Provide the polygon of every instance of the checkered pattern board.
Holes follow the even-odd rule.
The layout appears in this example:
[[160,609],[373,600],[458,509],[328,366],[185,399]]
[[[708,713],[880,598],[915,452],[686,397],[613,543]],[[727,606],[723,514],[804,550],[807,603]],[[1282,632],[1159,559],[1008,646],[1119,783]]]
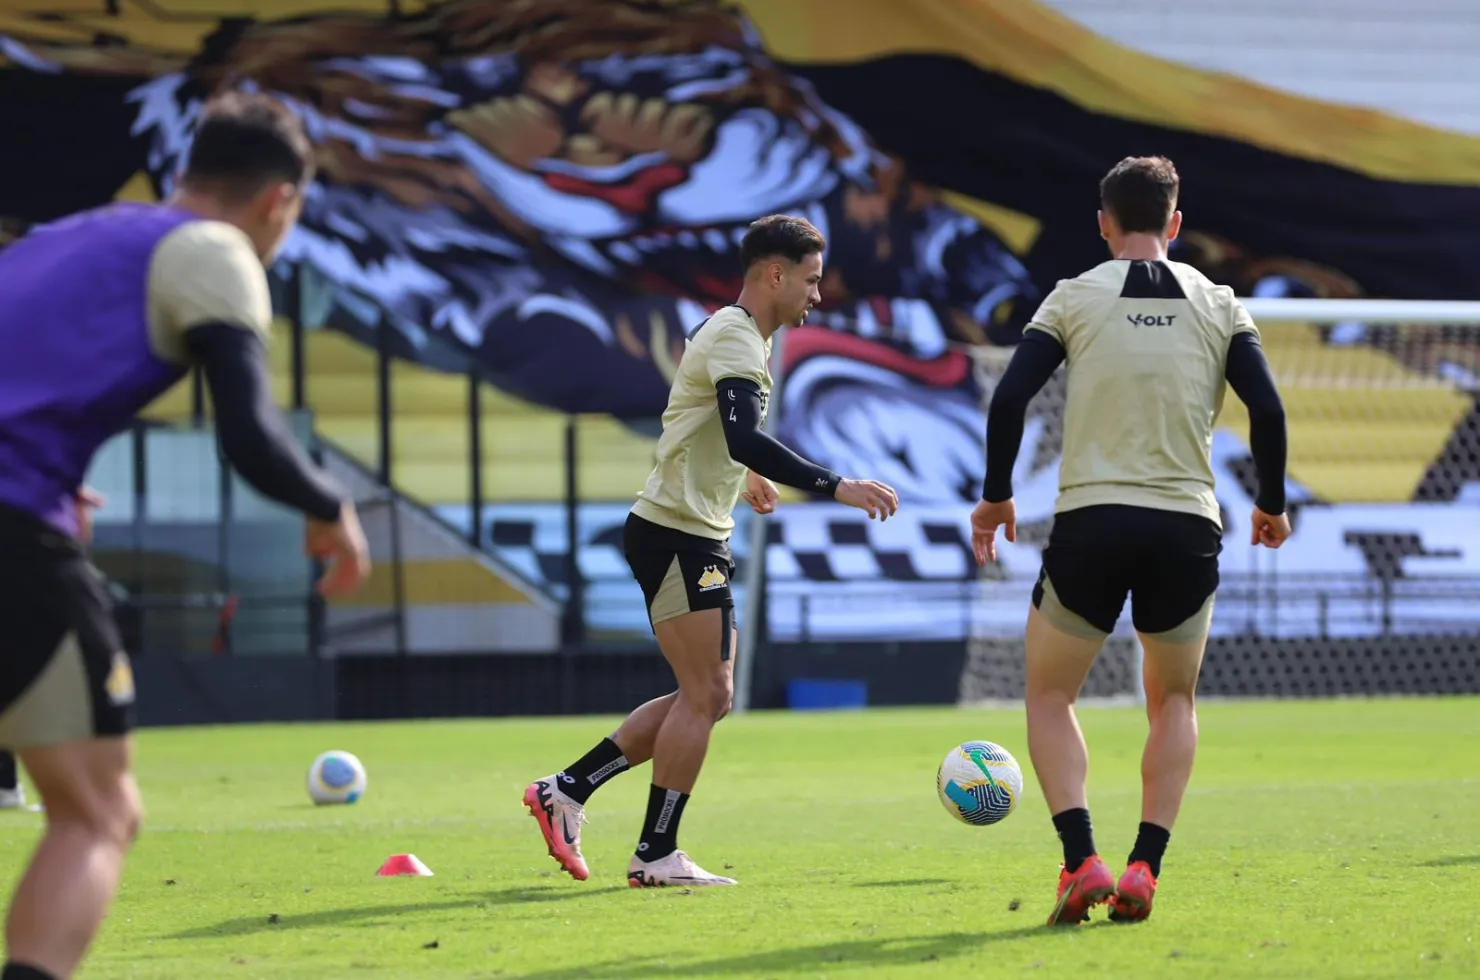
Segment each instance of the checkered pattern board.
[[[816,504],[786,506],[766,520],[770,582],[768,610],[770,635],[782,641],[804,638],[828,640],[915,638],[960,639],[971,629],[970,619],[980,610],[967,529],[968,508],[914,508],[882,524],[849,507]],[[593,629],[644,634],[648,631],[641,594],[621,553],[622,530],[628,513],[627,504],[592,504],[580,508],[578,557],[584,582],[587,622]],[[567,518],[561,505],[498,505],[485,512],[490,542],[503,560],[562,596],[566,574]],[[751,512],[739,512],[732,544],[742,571],[749,554]],[[1011,617],[1020,627],[1026,584],[1011,604]],[[737,605],[748,609],[743,574],[734,581]],[[442,515],[454,524],[466,524],[466,510],[447,508]]]
[[[774,582],[957,582],[975,577],[967,523],[970,508],[912,508],[885,522],[872,521],[859,510],[839,506],[809,505],[782,508],[766,522],[768,570]],[[542,582],[564,582],[568,533],[563,508],[550,505],[499,505],[487,514],[489,540],[500,556],[520,570]],[[627,505],[603,504],[582,506],[579,521],[581,571],[588,582],[631,577],[621,551],[622,530],[628,511]],[[749,558],[750,512],[739,513],[732,543],[739,564]],[[466,521],[466,513],[449,509],[447,519]]]
[[[884,524],[840,505],[787,505],[767,519],[770,623],[774,634],[839,639],[861,636],[1008,636],[1021,632],[1025,604],[1041,564],[1039,524],[1021,525],[1018,544],[998,540],[999,565],[977,582],[968,536],[968,507],[909,507]],[[1294,638],[1321,635],[1361,636],[1474,628],[1473,610],[1463,590],[1480,576],[1480,524],[1455,520],[1453,504],[1311,507],[1300,515],[1298,536],[1274,557],[1248,547],[1242,525],[1232,526],[1220,564],[1226,581],[1214,613],[1214,635],[1245,633],[1256,623],[1263,634]],[[641,598],[620,549],[628,504],[585,505],[580,510],[578,555],[590,620],[603,628],[644,630]],[[559,596],[564,591],[566,538],[564,509],[558,504],[498,505],[486,511],[490,541],[503,559]],[[1276,615],[1252,576],[1256,560],[1268,569],[1276,559],[1287,580]],[[741,510],[732,542],[742,571],[748,555],[750,511]],[[1389,607],[1374,601],[1374,574],[1391,583]],[[467,521],[467,510],[448,507],[443,515],[454,524]],[[744,574],[736,578],[737,601],[744,604]],[[1019,512],[1042,509],[1025,497]],[[1423,579],[1444,572],[1437,584]]]

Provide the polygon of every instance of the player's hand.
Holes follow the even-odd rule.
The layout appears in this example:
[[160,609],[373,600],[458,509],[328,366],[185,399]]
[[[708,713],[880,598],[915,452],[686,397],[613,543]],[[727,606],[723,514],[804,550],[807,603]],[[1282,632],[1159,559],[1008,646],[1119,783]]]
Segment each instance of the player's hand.
[[358,589],[368,577],[371,567],[367,544],[354,507],[347,500],[343,505],[339,519],[330,523],[309,518],[306,527],[306,550],[309,555],[325,563],[328,567],[316,587],[319,594],[326,596],[345,595]]
[[843,479],[837,486],[834,496],[838,502],[866,511],[871,519],[885,520],[897,512],[899,502],[896,490],[884,484],[875,481]]
[[1005,536],[1009,542],[1016,542],[1017,533],[1015,504],[1013,498],[994,503],[983,501],[977,504],[971,515],[972,545],[974,554],[979,566],[984,567],[990,562],[995,563],[997,558],[996,542],[997,528],[1005,525]]
[[747,471],[746,490],[742,492],[741,496],[757,514],[768,514],[774,512],[779,501],[779,494],[774,482],[752,471]]
[[78,530],[77,537],[82,544],[89,544],[93,535],[93,512],[105,505],[107,499],[95,490],[84,485],[78,491],[75,498],[77,509]]
[[1277,549],[1292,535],[1292,528],[1287,514],[1270,515],[1255,507],[1252,513],[1251,522],[1251,545],[1262,545],[1272,549]]

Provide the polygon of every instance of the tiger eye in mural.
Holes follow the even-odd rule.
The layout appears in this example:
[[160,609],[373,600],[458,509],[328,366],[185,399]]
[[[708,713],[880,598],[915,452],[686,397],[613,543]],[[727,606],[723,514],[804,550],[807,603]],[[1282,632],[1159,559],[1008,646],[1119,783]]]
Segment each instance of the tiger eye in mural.
[[[194,116],[206,95],[228,85],[272,91],[299,109],[319,150],[320,172],[276,273],[302,271],[323,286],[329,324],[360,336],[381,321],[398,328],[404,356],[428,358],[433,335],[476,351],[497,385],[542,407],[646,420],[660,415],[685,332],[739,292],[738,241],[748,222],[772,211],[807,215],[829,238],[821,313],[788,338],[781,437],[839,471],[883,473],[908,501],[947,503],[973,499],[982,469],[983,401],[993,373],[968,351],[1016,342],[1022,323],[1053,284],[1104,257],[1093,228],[1094,180],[1126,152],[1168,152],[1184,173],[1190,232],[1177,255],[1246,293],[1297,295],[1443,295],[1456,287],[1449,257],[1414,292],[1394,278],[1392,240],[1423,250],[1368,189],[1383,180],[1271,150],[1284,136],[1241,142],[1195,108],[1161,126],[1104,115],[1070,81],[1054,92],[1024,73],[1022,34],[1043,11],[1029,2],[1010,24],[964,4],[973,53],[947,24],[936,26],[938,52],[894,53],[888,34],[902,4],[859,0],[846,42],[829,37],[790,1],[480,0],[393,5],[260,2],[70,6],[14,1],[0,16],[0,93],[27,158],[4,161],[0,240],[41,217],[26,181],[61,180],[109,200],[130,177],[162,196],[189,149]],[[1354,232],[1286,219],[1304,205],[1373,200]],[[1465,213],[1415,188],[1400,211],[1440,225]]]

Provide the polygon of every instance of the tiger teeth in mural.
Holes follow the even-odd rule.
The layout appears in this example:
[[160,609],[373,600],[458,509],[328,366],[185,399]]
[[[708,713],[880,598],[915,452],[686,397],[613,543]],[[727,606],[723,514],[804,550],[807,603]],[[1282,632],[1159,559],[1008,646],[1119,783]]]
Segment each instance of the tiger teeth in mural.
[[[927,18],[913,0],[668,0],[455,0],[443,3],[183,2],[68,6],[16,0],[0,10],[0,93],[13,152],[0,161],[0,243],[34,222],[122,195],[164,195],[187,152],[201,99],[227,83],[275,92],[301,111],[320,150],[321,171],[275,273],[314,283],[314,317],[363,340],[382,322],[397,328],[397,354],[436,370],[449,347],[476,353],[494,384],[535,411],[597,413],[628,421],[658,417],[688,329],[739,291],[738,241],[749,221],[776,210],[806,215],[829,239],[822,306],[786,339],[779,436],[835,471],[879,473],[911,504],[953,509],[975,498],[983,463],[983,406],[1021,325],[1053,285],[1103,257],[1093,226],[1095,180],[1120,156],[1165,152],[1182,170],[1188,230],[1172,254],[1248,296],[1472,298],[1480,239],[1480,141],[1159,61],[1095,36],[1031,0],[966,0]],[[1277,373],[1316,363],[1331,375],[1383,379],[1382,418],[1361,386],[1319,385],[1291,390],[1292,496],[1311,507],[1463,503],[1480,476],[1477,330],[1449,330],[1430,344],[1397,346],[1380,330],[1299,328],[1265,333]],[[1059,421],[1053,386],[1033,406],[1018,484],[1024,522],[1051,507]],[[1231,398],[1214,451],[1227,503],[1243,506],[1244,420]],[[582,485],[592,499],[628,501],[636,487],[622,469]],[[433,506],[465,499],[465,481],[437,477],[417,484]],[[1333,544],[1312,567],[1346,569],[1353,545]],[[1111,94],[1098,67],[1110,64],[1123,82]]]

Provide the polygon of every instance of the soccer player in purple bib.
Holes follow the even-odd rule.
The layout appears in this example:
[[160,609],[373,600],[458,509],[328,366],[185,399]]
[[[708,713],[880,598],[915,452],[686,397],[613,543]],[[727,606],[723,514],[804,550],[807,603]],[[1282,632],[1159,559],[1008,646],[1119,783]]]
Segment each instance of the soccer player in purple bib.
[[284,106],[263,96],[231,94],[212,101],[202,114],[178,193],[163,205],[115,204],[38,227],[0,254],[0,558],[0,748],[17,751],[45,806],[47,830],[11,901],[5,934],[7,959],[0,980],[61,980],[75,972],[108,908],[141,817],[140,796],[130,771],[133,681],[130,663],[84,549],[91,500],[81,482],[97,450],[198,364],[210,387],[220,448],[238,472],[259,492],[307,515],[307,550],[330,563],[319,590],[333,595],[357,588],[369,571],[366,545],[352,503],[306,459],[272,400],[266,350],[271,311],[265,268],[297,220],[312,171],[312,149],[298,120]]

